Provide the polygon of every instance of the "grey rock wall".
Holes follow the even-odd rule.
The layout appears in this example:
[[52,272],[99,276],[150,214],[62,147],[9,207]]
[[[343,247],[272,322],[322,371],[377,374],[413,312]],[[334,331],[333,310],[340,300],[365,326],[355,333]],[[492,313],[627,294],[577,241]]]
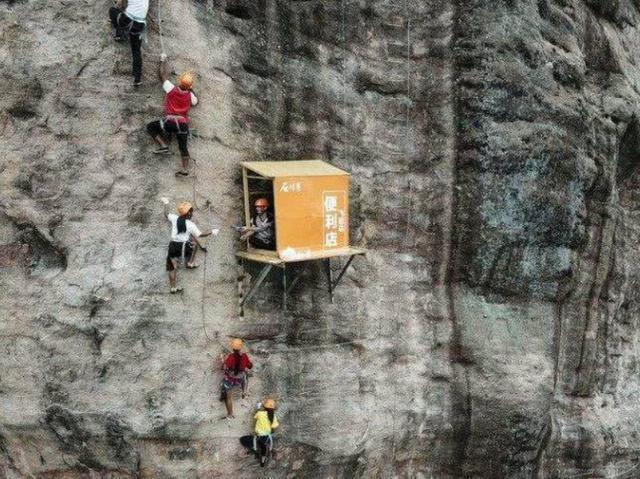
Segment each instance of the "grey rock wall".
[[[144,85],[136,91],[131,87],[129,47],[111,42],[106,13],[109,2],[0,1],[0,159],[0,477],[75,478],[346,477],[503,478],[639,478],[637,290],[639,81],[638,60],[640,5],[632,0],[302,1],[266,0],[152,1],[144,57]],[[370,253],[354,262],[330,304],[321,268],[310,264],[293,292],[289,313],[281,312],[277,274],[240,317],[238,313],[235,223],[241,219],[240,160],[322,158],[353,173],[351,238]],[[200,137],[191,141],[195,179],[175,180],[176,157],[155,157],[143,126],[161,113],[162,92],[154,74],[162,46],[178,69],[195,69],[201,103],[192,115]],[[158,197],[194,200],[199,225],[221,228],[199,270],[178,272],[184,295],[169,295],[163,264],[168,233]],[[235,335],[245,337],[256,366],[248,400],[237,403],[237,419],[228,423],[218,399],[218,358]],[[236,438],[251,431],[251,407],[267,393],[279,399],[282,427],[277,460],[264,472],[241,449]]]

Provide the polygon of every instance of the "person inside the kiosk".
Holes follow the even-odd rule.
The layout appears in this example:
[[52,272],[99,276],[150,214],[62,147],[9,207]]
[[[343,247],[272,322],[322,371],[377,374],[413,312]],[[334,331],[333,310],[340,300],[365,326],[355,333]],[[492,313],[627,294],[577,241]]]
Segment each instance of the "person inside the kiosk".
[[255,248],[269,250],[275,250],[274,217],[268,210],[270,204],[266,198],[259,198],[254,203],[255,209],[255,213],[250,222],[250,226],[240,228],[241,235],[240,240],[248,240],[250,245]]

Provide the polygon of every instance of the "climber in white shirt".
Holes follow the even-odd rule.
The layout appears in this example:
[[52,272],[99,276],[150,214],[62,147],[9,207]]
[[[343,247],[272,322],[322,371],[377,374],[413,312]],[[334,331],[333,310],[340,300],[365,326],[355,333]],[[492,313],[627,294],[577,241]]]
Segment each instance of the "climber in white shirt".
[[142,72],[142,57],[141,52],[142,36],[146,23],[146,18],[149,7],[149,0],[115,0],[114,6],[110,8],[109,13],[111,22],[116,31],[114,38],[118,41],[122,40],[125,34],[128,34],[130,42],[132,54],[132,70],[134,78],[133,86],[137,87],[141,84]]

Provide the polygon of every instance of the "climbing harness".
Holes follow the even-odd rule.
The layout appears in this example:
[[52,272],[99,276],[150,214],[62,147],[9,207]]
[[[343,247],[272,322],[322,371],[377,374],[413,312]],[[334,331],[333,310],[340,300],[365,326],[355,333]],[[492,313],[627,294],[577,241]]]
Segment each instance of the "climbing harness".
[[[180,124],[186,122],[185,117],[181,115],[165,115],[160,121],[160,125],[163,132],[167,133],[165,129],[165,123],[170,122],[174,122],[178,131],[176,134],[188,134],[188,132],[183,132],[180,128]],[[184,119],[185,122],[181,122],[180,119]]]
[[[141,20],[137,18],[133,18],[128,15],[123,11],[121,11],[116,18],[116,24],[121,31],[127,34],[132,35],[143,35],[143,40],[146,40],[146,20],[144,19]],[[138,32],[132,33],[134,23],[138,23],[143,25],[143,29]],[[129,23],[124,27],[119,27],[122,16],[129,20]]]

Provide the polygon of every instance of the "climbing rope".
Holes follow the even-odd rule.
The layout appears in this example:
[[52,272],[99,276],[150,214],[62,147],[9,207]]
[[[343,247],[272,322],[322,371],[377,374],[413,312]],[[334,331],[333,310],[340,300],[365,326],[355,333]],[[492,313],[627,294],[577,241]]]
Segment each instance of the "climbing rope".
[[203,207],[199,206],[197,202],[197,197],[199,194],[197,188],[197,172],[198,168],[197,161],[191,157],[190,160],[193,164],[193,168],[194,172],[191,176],[192,182],[192,203],[195,209],[199,211],[206,211],[211,213],[211,203],[204,195],[200,194],[201,197],[205,198],[205,206]]
[[162,25],[161,6],[162,0],[158,0],[157,3],[157,13],[158,33],[160,45],[160,49],[162,57],[166,57],[166,53],[164,47],[163,37],[162,30]]
[[[204,252],[203,273],[202,283],[201,298],[201,318],[202,328],[205,336],[207,340],[211,342],[213,340],[209,336],[206,329],[205,314],[206,281],[207,279],[206,271],[207,269],[207,257],[208,259],[207,251]],[[196,182],[197,178],[196,174],[193,175],[192,190],[192,203],[195,209],[200,210],[200,208],[197,204],[196,199]],[[193,159],[192,159],[194,166],[194,171],[197,166],[197,162]]]
[[206,287],[207,265],[207,257],[208,259],[207,251],[204,252],[203,273],[202,285],[201,300],[201,316],[202,328],[205,336],[208,341],[212,342],[212,338],[208,334],[206,329],[205,314],[205,303]]
[[[201,318],[202,328],[205,336],[208,341],[212,342],[213,340],[209,335],[206,328],[205,313],[206,283],[207,285],[207,266],[208,252],[204,251],[203,273],[201,295]],[[196,159],[190,158],[194,166],[194,171],[192,185],[192,204],[195,210],[202,211],[211,211],[211,204],[207,199],[207,208],[201,208],[197,203],[197,189],[196,185],[197,177],[197,164]]]
[[[410,139],[409,133],[410,129],[410,111],[411,107],[410,102],[411,89],[410,80],[411,69],[410,60],[411,45],[410,28],[410,18],[408,8],[408,1],[404,0],[404,13],[406,25],[406,82],[406,98],[405,129],[404,147],[405,145],[405,155],[410,154],[407,150]],[[409,193],[407,196],[409,201],[405,225],[405,231],[401,246],[402,251],[408,249],[411,235],[409,234],[409,230],[415,194],[410,178],[408,184]],[[395,465],[397,454],[396,440],[398,407],[399,401],[399,388],[394,388],[394,409],[391,415],[392,419],[392,437],[391,452],[393,464]],[[396,319],[396,327],[395,338],[399,338],[401,335],[399,316]],[[394,344],[394,348],[398,348],[398,344]],[[415,451],[415,444],[412,449]]]
[[[203,332],[207,340],[211,342],[214,340],[209,335],[206,328],[205,311],[206,288],[207,282],[207,265],[208,255],[206,251],[204,253],[202,286],[201,291],[201,320]],[[199,205],[197,199],[198,195],[197,186],[197,173],[198,165],[196,159],[190,158],[190,160],[193,164],[193,168],[194,172],[192,176],[192,204],[195,210],[200,211],[207,211],[211,212],[211,202],[207,199],[204,207]],[[162,59],[166,59],[166,54],[163,35],[162,20],[162,0],[157,0],[157,12],[158,34]]]

